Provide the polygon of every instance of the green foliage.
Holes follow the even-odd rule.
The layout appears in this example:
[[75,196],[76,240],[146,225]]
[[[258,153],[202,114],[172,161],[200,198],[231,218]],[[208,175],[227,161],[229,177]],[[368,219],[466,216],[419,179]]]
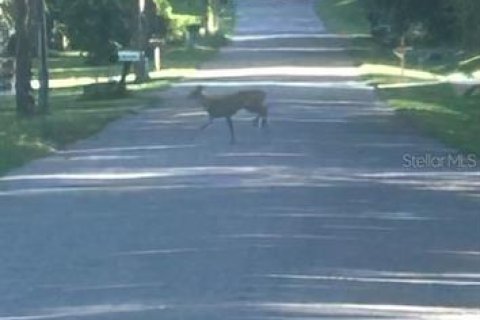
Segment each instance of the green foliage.
[[12,28],[14,24],[14,13],[13,4],[12,0],[0,0],[0,23],[5,23],[8,27]]
[[[416,127],[421,131],[433,136],[446,143],[462,150],[480,154],[480,127],[479,123],[480,115],[480,95],[474,95],[470,97],[459,96],[451,85],[445,84],[414,86],[408,86],[408,82],[418,82],[423,80],[406,76],[400,77],[400,71],[396,74],[378,70],[378,74],[369,69],[368,81],[379,83],[402,83],[406,86],[376,89],[382,99],[395,109],[402,118],[407,119],[407,123]],[[345,25],[354,25],[350,29],[350,33],[359,33],[362,15],[350,15],[347,9],[340,9],[334,5],[345,2],[341,0],[318,0],[319,13],[322,18],[326,17],[327,26],[334,32],[342,33],[346,30]],[[351,45],[355,47],[363,47],[369,50],[359,52],[351,51],[360,64],[369,63],[387,68],[398,65],[390,49],[368,39],[353,39]],[[480,57],[476,56],[461,63],[461,68],[471,72],[480,66]],[[386,8],[391,8],[396,0],[378,0],[376,10],[387,12]],[[353,6],[361,4],[366,5],[368,1],[371,6],[375,1],[363,0],[359,2],[347,0]],[[379,24],[388,22],[388,14],[380,20],[376,22]],[[455,0],[450,2],[462,2],[465,7],[470,0]],[[412,14],[412,16],[421,17],[426,12]],[[469,17],[471,24],[476,24],[474,19]],[[463,34],[457,28],[456,35]],[[359,7],[354,11],[361,12]],[[432,10],[437,6],[433,3]],[[471,12],[472,17],[477,13]],[[421,5],[419,0],[416,5]],[[465,13],[460,16],[466,17]],[[409,2],[405,0],[405,5]],[[472,4],[478,0],[473,0]]]
[[[120,47],[131,47],[138,23],[138,0],[48,0],[49,6],[52,18],[62,23],[71,42],[72,47],[89,53],[89,62],[96,64],[104,63],[113,60],[115,51]],[[143,22],[147,39],[152,35],[162,36],[166,33],[168,20],[160,15],[162,10],[169,10],[164,4],[169,3],[162,0],[160,10],[152,0],[147,0],[145,12],[143,16]]]
[[33,159],[47,155],[57,148],[61,148],[79,139],[85,138],[99,131],[109,122],[128,112],[136,111],[146,102],[145,98],[136,97],[120,100],[86,101],[77,99],[77,92],[69,91],[57,91],[52,97],[52,113],[41,117],[26,119],[17,119],[13,107],[13,102],[6,97],[1,97],[0,126],[0,175],[12,168],[23,164]]
[[358,2],[362,0],[323,0],[319,1],[318,0],[317,11],[319,15],[328,27],[333,29],[340,33],[364,34],[369,32],[369,26],[364,9]]
[[173,9],[169,1],[170,0],[154,0],[156,5],[157,11],[157,13],[161,15],[162,16],[170,18],[170,17],[172,13]]
[[[389,37],[398,43],[398,39],[404,35],[410,38],[410,43],[442,45],[459,45],[467,49],[477,49],[480,45],[480,19],[477,18],[480,11],[480,1],[476,0],[387,0],[361,0],[367,11],[373,34],[381,38]],[[384,31],[386,26],[388,30]]]
[[[424,0],[420,1],[412,0],[363,0],[372,29],[374,35],[381,37],[389,37],[396,40],[405,35],[412,41],[419,40],[427,43],[432,42],[449,44],[455,41],[456,34],[454,8],[452,7],[451,0]],[[385,31],[383,28],[389,28]]]
[[[12,29],[14,24],[13,21],[13,9],[10,1],[0,1],[0,56],[4,55],[7,51],[8,44],[10,36],[9,29]],[[0,70],[1,68],[1,60],[0,62]]]
[[480,21],[479,17],[480,7],[480,1],[476,0],[450,0],[451,4],[454,9],[455,14],[456,18],[456,22],[458,29],[458,33],[460,36],[461,45],[465,48],[474,50],[480,48]]
[[169,0],[171,4],[174,13],[179,15],[183,15],[202,16],[206,13],[206,0]]
[[135,12],[135,1],[129,0],[120,2],[113,0],[86,0],[78,1],[50,0],[49,3],[53,18],[63,23],[66,27],[66,32],[74,48],[89,52],[89,61],[93,63],[103,63],[111,59],[115,51],[115,43],[119,43],[123,46],[127,46],[132,35],[132,29],[134,17],[126,11]]
[[480,154],[480,141],[478,138],[480,134],[480,127],[478,121],[480,119],[479,96],[474,96],[467,99],[457,95],[449,84],[440,84],[438,85],[391,89],[385,89],[380,91],[381,96],[403,116],[421,130],[436,137],[447,144],[460,148],[465,151],[472,152]]

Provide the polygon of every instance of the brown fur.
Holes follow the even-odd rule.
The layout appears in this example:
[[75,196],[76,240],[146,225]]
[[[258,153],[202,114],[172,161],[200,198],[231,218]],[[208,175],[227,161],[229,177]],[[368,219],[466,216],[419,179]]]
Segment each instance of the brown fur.
[[199,102],[208,113],[210,121],[202,127],[202,129],[206,128],[215,118],[225,118],[229,126],[231,135],[232,143],[235,141],[234,131],[231,117],[239,111],[239,110],[244,109],[258,116],[254,119],[254,124],[264,127],[267,125],[268,110],[264,103],[266,96],[265,92],[260,90],[245,90],[225,95],[207,96],[203,93],[203,86],[198,86],[190,93],[189,97]]

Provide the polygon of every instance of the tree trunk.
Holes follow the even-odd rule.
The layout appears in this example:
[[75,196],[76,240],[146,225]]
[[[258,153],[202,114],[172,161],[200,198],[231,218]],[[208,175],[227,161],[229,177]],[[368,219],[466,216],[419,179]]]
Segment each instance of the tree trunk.
[[38,99],[38,103],[39,111],[43,114],[49,114],[49,83],[48,60],[47,28],[46,23],[46,19],[45,4],[44,0],[36,0],[36,22],[38,37],[38,41],[37,48],[38,52],[39,68],[39,79],[40,85]]
[[122,87],[126,87],[126,79],[129,72],[131,68],[131,64],[133,63],[127,61],[123,63],[121,78],[119,82],[119,85]]
[[16,94],[16,108],[18,116],[32,116],[35,111],[35,101],[32,94],[31,81],[31,44],[29,30],[30,0],[14,0],[16,18],[15,20],[16,42],[16,65],[15,76],[16,80],[15,84]]
[[142,83],[147,81],[149,77],[148,72],[146,68],[146,58],[145,53],[146,49],[146,45],[148,41],[146,34],[145,15],[145,0],[139,0],[139,4],[137,22],[137,49],[141,52],[141,56],[140,61],[137,62],[134,67],[136,76],[135,83]]
[[207,34],[212,35],[216,34],[218,32],[219,28],[219,5],[218,0],[206,0],[206,13],[205,11],[206,17],[206,28]]

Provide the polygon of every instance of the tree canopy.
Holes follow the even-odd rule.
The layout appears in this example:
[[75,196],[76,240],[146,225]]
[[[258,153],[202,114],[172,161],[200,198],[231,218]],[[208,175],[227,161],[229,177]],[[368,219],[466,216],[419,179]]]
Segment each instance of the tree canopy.
[[[133,37],[137,31],[138,19],[138,0],[86,0],[78,1],[48,0],[52,19],[62,24],[73,48],[88,52],[90,63],[104,63],[114,58],[116,49],[120,47],[131,47]],[[167,32],[168,18],[161,13],[166,11],[166,6],[159,1],[161,6],[159,11],[156,3],[152,0],[147,0],[144,14],[141,19],[145,26],[145,31],[147,38],[154,34],[162,36]]]
[[477,16],[480,8],[480,2],[477,0],[424,0],[420,1],[412,0],[363,0],[373,31],[376,28],[388,26],[393,37],[397,39],[402,36],[421,37],[424,43],[440,45],[461,45],[471,47],[479,47],[480,25],[480,20]]

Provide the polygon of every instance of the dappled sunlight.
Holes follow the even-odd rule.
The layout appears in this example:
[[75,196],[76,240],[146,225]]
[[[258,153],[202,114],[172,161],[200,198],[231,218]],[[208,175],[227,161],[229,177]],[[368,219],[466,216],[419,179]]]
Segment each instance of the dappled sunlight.
[[149,75],[151,79],[165,79],[174,78],[172,79],[183,77],[189,77],[195,74],[198,70],[193,68],[169,68],[158,71],[150,71]]
[[48,309],[42,310],[36,314],[33,314],[21,316],[0,316],[0,320],[39,320],[76,318],[77,317],[84,318],[98,316],[102,316],[119,314],[137,313],[151,311],[158,311],[167,309],[165,305],[159,305],[137,304],[131,303],[133,304],[113,304],[97,305],[75,306],[70,306]]
[[216,156],[221,157],[225,157],[230,158],[228,157],[236,158],[240,157],[241,158],[257,158],[255,157],[264,158],[302,158],[307,156],[307,154],[303,153],[291,153],[269,152],[249,152],[237,153],[232,152],[228,153],[222,153]]
[[[0,320],[35,320],[101,316],[109,316],[127,314],[132,315],[149,312],[156,312],[160,314],[168,312],[181,312],[185,314],[192,312],[196,314],[214,312],[219,315],[225,314],[227,318],[237,319],[236,314],[241,313],[241,319],[256,319],[279,320],[298,319],[302,320],[323,318],[352,320],[365,319],[371,320],[375,319],[430,320],[477,320],[480,315],[480,309],[468,308],[393,304],[378,304],[339,302],[335,303],[309,302],[280,302],[276,301],[252,302],[235,302],[189,303],[185,301],[174,304],[152,303],[148,304],[134,303],[128,304],[92,305],[61,307],[42,310],[36,314],[21,316],[2,316]],[[291,289],[290,285],[283,289]]]
[[444,250],[432,250],[428,253],[430,253],[438,255],[444,255],[457,256],[467,258],[475,258],[480,259],[480,251],[464,251],[458,250],[460,251]]
[[[18,129],[18,153],[4,152],[4,163],[13,160],[21,164],[33,158],[30,140],[41,140],[60,149],[0,176],[0,320],[141,319],[281,320],[480,320],[480,260],[479,235],[480,173],[478,163],[458,156],[455,150],[418,133],[409,120],[412,111],[437,111],[434,101],[461,102],[449,84],[472,85],[479,80],[457,74],[439,75],[461,54],[452,48],[422,47],[423,26],[408,28],[413,34],[397,40],[397,18],[362,5],[361,0],[315,0],[141,1],[142,8],[120,6],[113,11],[101,0],[95,12],[116,18],[135,9],[133,19],[120,19],[117,32],[105,36],[137,35],[146,48],[117,47],[107,67],[101,52],[86,52],[71,62],[53,52],[51,115],[15,121],[19,126],[10,128],[8,121],[15,118],[14,96],[7,98],[5,136]],[[89,90],[80,86],[118,81],[122,69],[127,67],[139,75],[128,74],[126,99],[74,99]],[[322,1],[348,13],[350,6],[360,6],[337,31],[327,18],[321,23],[316,15],[323,15]],[[53,3],[52,12],[66,23],[77,10]],[[438,113],[465,122],[463,104]],[[350,34],[350,25],[365,12],[368,16],[363,27]],[[394,53],[400,56],[414,45],[401,66]],[[223,18],[234,35],[224,37]],[[33,77],[39,77],[39,61],[34,60]],[[42,97],[35,90],[35,115]],[[378,90],[422,86],[419,90]],[[429,155],[451,161],[430,162]],[[87,31],[65,36],[85,38]],[[464,107],[475,107],[474,96]],[[395,92],[409,97],[394,100]],[[372,64],[361,64],[360,60],[377,60]],[[460,130],[445,130],[445,134],[457,134]],[[69,39],[77,46],[81,39]],[[343,23],[331,15],[333,23]],[[425,87],[441,83],[440,88]]]
[[293,105],[312,106],[316,107],[327,106],[344,106],[348,107],[367,106],[371,107],[374,106],[382,106],[375,102],[366,101],[362,100],[333,100],[311,99],[273,99],[269,102],[282,105],[284,104],[288,106]]
[[193,79],[222,78],[251,77],[270,76],[287,76],[310,77],[324,77],[328,76],[343,77],[356,77],[360,75],[358,68],[352,67],[306,67],[284,66],[279,66],[275,67],[240,68],[226,69],[214,69],[200,70],[190,77],[188,77]]
[[243,34],[230,36],[229,39],[235,42],[254,41],[272,40],[283,39],[321,39],[350,39],[367,38],[371,38],[371,35],[365,34],[341,34],[319,33],[268,33],[263,34]]
[[137,193],[146,192],[154,190],[160,191],[181,190],[194,187],[187,185],[178,184],[172,185],[165,184],[156,186],[148,185],[117,185],[95,186],[87,186],[83,185],[75,186],[60,186],[56,187],[54,186],[42,187],[14,188],[4,191],[0,191],[0,196],[5,197],[26,197],[57,194],[59,195],[66,194],[93,193]]
[[[308,220],[344,220],[359,221],[363,223],[369,223],[369,226],[336,225],[337,228],[353,228],[358,227],[359,229],[364,228],[369,228],[371,227],[376,229],[380,228],[385,231],[383,227],[378,227],[372,226],[372,221],[389,222],[429,222],[437,219],[436,218],[421,216],[408,212],[392,212],[388,211],[384,212],[358,212],[354,214],[338,213],[317,213],[318,209],[312,210],[312,212],[306,211],[304,212],[298,208],[287,208],[287,210],[282,210],[282,208],[277,208],[270,210],[276,213],[260,213],[250,216],[259,219],[287,219],[303,221]],[[330,227],[334,227],[334,225],[329,225]]]
[[326,270],[321,274],[271,274],[256,276],[262,278],[283,280],[296,281],[309,281],[332,282],[357,283],[395,285],[423,285],[427,286],[432,285],[444,286],[475,287],[480,287],[480,274],[446,273],[433,274],[425,273],[397,272],[364,270],[342,270]]
[[246,80],[244,81],[208,81],[202,82],[196,81],[192,81],[175,84],[172,87],[195,87],[200,85],[208,87],[252,87],[257,86],[261,87],[300,88],[315,88],[338,89],[349,89],[358,90],[373,91],[373,88],[363,81],[287,81],[258,81]]
[[346,224],[326,224],[322,226],[322,229],[332,230],[345,231],[362,231],[385,232],[389,232],[394,230],[394,228],[387,227],[373,226],[360,225]]
[[[207,114],[206,111],[201,110],[199,111],[184,112],[176,113],[177,114],[173,115],[173,118],[180,118],[191,117],[204,116]],[[154,123],[156,122],[151,122]]]
[[127,170],[119,170],[115,172],[81,173],[38,174],[26,175],[13,175],[2,178],[0,178],[0,181],[27,181],[50,180],[126,180],[147,179],[180,176],[209,175],[245,174],[249,174],[258,172],[259,168],[253,167],[227,167],[229,166],[215,167],[186,167],[168,168],[157,170],[150,170],[144,171],[138,170],[131,172]]
[[[347,48],[343,47],[286,47],[230,47],[225,49],[222,51],[229,53],[229,52],[238,53],[260,52],[273,53],[336,53],[347,52]],[[367,49],[357,48],[355,50],[365,50]]]
[[[73,156],[68,158],[69,161],[110,161],[121,160],[119,161],[128,160],[136,160],[142,158],[138,156],[124,156],[116,155],[108,156],[92,155],[90,156]],[[58,158],[48,158],[43,161],[64,161],[64,159]]]
[[[399,66],[385,65],[364,64],[359,67],[359,72],[363,75],[383,75],[400,77],[402,73],[402,70]],[[445,78],[433,73],[421,70],[416,69],[412,69],[406,68],[403,75],[406,78],[416,79],[423,80],[430,80],[441,81]]]
[[276,120],[277,123],[285,122],[292,123],[303,124],[301,123],[308,124],[345,124],[351,122],[347,119],[343,119],[338,117],[325,118],[321,119],[305,118],[295,118],[293,119],[289,117],[278,117]]
[[[159,124],[161,126],[179,125],[183,125],[187,124],[184,119],[180,119],[182,120],[149,120],[144,122],[145,124],[150,125],[152,125],[148,128],[158,128]],[[179,117],[201,116],[205,116],[206,112],[204,111],[201,111],[193,113],[195,112],[189,113],[187,116],[187,113],[183,114],[179,114]],[[196,120],[195,123],[197,123]]]
[[356,176],[362,180],[371,181],[384,184],[388,184],[406,186],[421,190],[452,191],[461,192],[480,192],[480,172],[476,171],[461,172],[459,171],[433,171],[429,172],[415,171],[404,171],[402,172],[390,172],[364,173],[356,174]]
[[[341,167],[327,167],[305,168],[277,165],[253,165],[223,166],[198,166],[151,168],[140,168],[133,170],[112,167],[95,171],[74,172],[35,174],[20,174],[3,177],[0,181],[11,183],[11,190],[5,189],[0,194],[5,196],[49,192],[61,192],[56,187],[66,184],[62,192],[83,191],[97,191],[120,188],[116,191],[132,191],[174,188],[178,189],[233,188],[305,187],[330,189],[348,186],[352,188],[371,187],[385,185],[415,190],[430,190],[469,193],[480,193],[480,172],[472,171],[413,171],[409,170],[401,171],[366,171],[359,168],[355,169],[349,169]],[[235,158],[239,159],[252,158],[304,158],[306,154],[298,153],[225,152],[217,154],[216,158]],[[417,219],[408,214],[402,217],[400,214],[392,219]],[[363,218],[375,218],[372,214]],[[388,217],[377,216],[376,218],[388,219]],[[28,185],[22,186],[22,183],[28,183]],[[300,119],[295,121],[308,121]],[[38,183],[39,187],[35,188]]]
[[454,89],[455,89],[456,93],[460,95],[464,95],[467,91],[473,87],[480,86],[480,70],[477,74],[469,75],[462,73],[454,73],[450,74],[445,77],[446,78],[445,82],[451,83]]
[[57,151],[56,154],[60,155],[64,155],[66,156],[74,154],[95,153],[109,153],[126,152],[133,151],[131,152],[142,151],[169,150],[181,149],[190,148],[194,148],[198,145],[145,145],[143,146],[137,146],[133,147],[129,146],[119,147],[95,148],[89,149],[78,149],[61,151]]
[[114,254],[114,256],[163,256],[183,254],[202,253],[220,251],[222,250],[219,248],[173,248],[171,249],[158,249],[144,250],[132,251],[122,252]]
[[452,83],[456,83],[475,84],[479,84],[480,80],[480,71],[478,71],[471,74],[466,74],[462,72],[454,72],[449,74],[445,76],[446,79]]
[[367,319],[371,320],[380,318],[410,320],[477,320],[480,315],[480,309],[437,307],[410,305],[366,304],[342,303],[303,303],[287,302],[283,303],[277,302],[265,303],[252,304],[252,307],[262,311],[286,314],[278,319],[301,319],[305,316],[314,318],[323,317],[346,319],[350,320],[359,319]]
[[243,234],[228,234],[216,236],[216,237],[225,239],[240,240],[292,240],[315,241],[351,241],[356,239],[352,237],[340,236],[331,236],[312,234],[296,234],[280,233],[276,234],[270,233],[245,233]]
[[376,86],[380,89],[391,89],[412,88],[432,86],[438,85],[444,83],[444,81],[442,80],[437,80],[433,81],[424,81],[418,82],[410,81],[399,83],[383,84],[379,84]]
[[[78,87],[98,83],[107,83],[113,81],[119,81],[121,77],[118,72],[108,76],[103,75],[99,76],[77,76],[73,75],[56,79],[49,79],[49,88],[54,89],[62,89],[74,87]],[[170,68],[159,71],[155,71],[149,72],[149,76],[150,80],[154,80],[175,79],[183,77],[187,77],[196,73],[196,69],[192,68]],[[31,81],[32,89],[38,90],[40,86],[40,81],[35,79]],[[127,83],[135,83],[135,75],[131,73],[126,76]],[[148,82],[147,84],[131,84],[132,89],[148,86]],[[60,69],[56,71],[60,74],[65,70]],[[77,71],[85,71],[82,67]],[[67,69],[70,71],[75,71],[77,70]]]
[[155,283],[139,283],[117,284],[93,285],[78,286],[72,285],[43,285],[38,288],[45,289],[54,289],[59,290],[66,293],[77,292],[83,292],[106,291],[116,291],[136,289],[153,288],[158,288],[166,286],[164,283]]
[[[226,253],[233,249],[238,250],[241,248],[246,249],[269,249],[276,248],[276,245],[262,244],[248,244],[243,246],[225,247],[217,246],[219,247],[185,248],[179,248],[157,249],[140,250],[120,252],[111,255],[114,257],[130,257],[153,256],[159,256],[163,257],[172,256],[184,255],[188,256],[192,254],[200,254],[202,255],[210,253],[217,253],[221,252]],[[220,239],[223,236],[209,236],[211,237],[206,237],[202,240],[214,238]]]

